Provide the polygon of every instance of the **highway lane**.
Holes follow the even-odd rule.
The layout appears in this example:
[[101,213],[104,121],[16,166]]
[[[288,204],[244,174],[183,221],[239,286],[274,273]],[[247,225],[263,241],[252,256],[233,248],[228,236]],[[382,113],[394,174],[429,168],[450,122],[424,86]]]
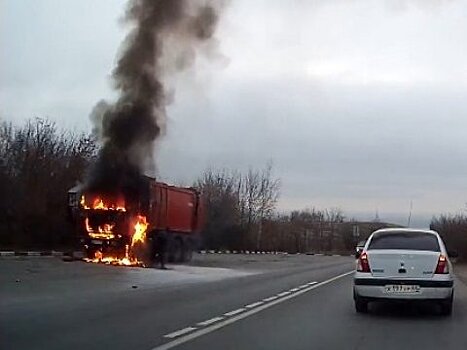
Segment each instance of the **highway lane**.
[[[167,335],[174,334],[189,327],[198,328],[208,327],[220,317],[224,319],[235,316],[224,316],[240,309],[255,309],[264,300],[295,289],[307,283],[320,282],[350,270],[353,266],[353,259],[349,257],[291,256],[278,258],[272,262],[265,262],[258,258],[248,258],[249,264],[241,264],[230,269],[175,266],[172,271],[160,271],[152,269],[132,269],[76,263],[66,264],[50,260],[46,263],[31,261],[22,262],[26,267],[16,260],[0,261],[0,333],[0,349],[100,349],[104,348],[149,350],[178,337],[168,339]],[[13,279],[20,275],[20,283]]]
[[457,278],[454,309],[452,317],[439,316],[437,307],[432,305],[413,305],[380,303],[371,305],[369,314],[355,314],[351,292],[352,276],[348,275],[275,306],[177,346],[179,350],[213,348],[213,343],[225,350],[232,349],[388,349],[408,350],[419,349],[427,350],[434,349],[467,349],[467,286]]
[[[354,267],[351,257],[280,257],[273,262],[252,258],[232,269],[217,269],[175,266],[172,271],[160,271],[149,269],[130,269],[89,265],[80,263],[64,265],[51,261],[45,263],[27,262],[26,275],[15,261],[0,261],[0,349],[95,349],[99,348],[157,350],[173,348],[180,349],[285,349],[467,349],[467,288],[464,280],[456,279],[456,293],[453,316],[449,318],[440,316],[435,305],[373,304],[368,315],[355,314],[351,293],[351,275],[342,275]],[[15,276],[21,276],[21,282],[11,281]]]

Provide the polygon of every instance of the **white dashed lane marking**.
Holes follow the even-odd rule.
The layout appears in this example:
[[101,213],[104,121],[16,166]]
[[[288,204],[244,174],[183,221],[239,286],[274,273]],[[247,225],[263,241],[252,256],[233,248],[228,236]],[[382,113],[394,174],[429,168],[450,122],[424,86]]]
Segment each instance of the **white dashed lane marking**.
[[260,302],[256,302],[251,304],[246,305],[245,307],[251,309],[249,308],[253,308],[263,304],[263,302],[262,301],[258,301]]
[[[247,305],[246,304],[244,308],[240,308],[223,314],[224,316],[231,317],[243,312],[248,309],[253,309],[259,306],[277,299],[291,294],[317,283],[318,282],[313,281],[295,288],[290,289],[289,291],[285,291],[276,295],[266,298],[261,301],[255,302]],[[165,338],[175,338],[185,334],[193,331],[197,329],[196,327],[189,327],[164,335]],[[201,327],[208,326],[217,322],[224,320],[225,317],[219,316],[197,323],[196,325]]]
[[295,288],[298,292],[291,293],[289,290],[268,298],[262,300],[270,299],[268,300],[272,302],[264,302],[262,301],[250,304],[242,308],[225,313],[224,316],[233,316],[225,318],[223,317],[217,317],[198,323],[200,326],[205,325],[206,327],[199,329],[192,327],[188,327],[163,336],[166,338],[176,338],[167,343],[152,348],[152,350],[167,350],[192,340],[221,328],[269,308],[275,305],[296,297],[314,289],[354,273],[353,270],[333,277],[319,283],[314,281],[307,283],[307,288]]
[[243,308],[239,308],[241,309],[238,309],[228,312],[223,315],[228,316],[232,316],[240,313],[246,310]]
[[274,296],[273,296],[263,299],[264,302],[269,302],[278,298],[278,296],[276,295]]
[[212,318],[208,320],[201,322],[197,323],[198,326],[206,326],[219,321],[225,318],[223,317],[215,317],[213,318]]
[[163,336],[166,338],[175,338],[177,337],[193,331],[197,329],[194,327],[189,327],[182,329],[168,334]]
[[[261,301],[255,302],[247,305],[243,308],[241,308],[225,313],[221,316],[216,317],[200,322],[195,325],[202,327],[208,326],[217,322],[224,320],[225,316],[229,317],[234,316],[243,312],[249,309],[253,309],[265,303],[271,302],[282,297],[289,295],[317,283],[318,282],[313,281],[295,288],[285,291],[273,296],[266,298]],[[164,335],[165,338],[170,338],[170,339],[178,337],[193,331],[197,329],[196,327],[188,327],[183,329]]]

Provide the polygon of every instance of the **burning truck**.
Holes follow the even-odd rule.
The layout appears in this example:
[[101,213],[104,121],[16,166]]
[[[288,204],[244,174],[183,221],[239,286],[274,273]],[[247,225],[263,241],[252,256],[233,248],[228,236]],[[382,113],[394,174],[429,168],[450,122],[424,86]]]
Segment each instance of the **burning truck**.
[[195,189],[170,186],[142,174],[155,173],[155,154],[160,137],[164,134],[167,118],[167,107],[174,101],[172,84],[167,85],[177,73],[196,67],[197,56],[205,58],[216,57],[217,40],[214,38],[222,2],[207,0],[129,0],[124,17],[131,29],[123,43],[111,75],[116,97],[113,101],[100,100],[89,115],[93,126],[92,135],[98,142],[100,147],[84,181],[85,185],[69,192],[69,205],[88,261],[104,262],[125,265],[149,265],[154,261],[158,246],[165,245],[169,261],[180,262],[190,260],[196,240],[203,223],[203,205],[201,196]]
[[204,209],[201,195],[196,189],[171,186],[157,181],[153,178],[141,176],[138,191],[117,193],[97,192],[91,189],[76,187],[68,191],[68,201],[84,253],[86,261],[122,265],[151,266],[155,261],[158,250],[157,244],[162,235],[166,241],[166,256],[170,262],[186,262],[191,260],[192,253],[195,248],[204,219]]

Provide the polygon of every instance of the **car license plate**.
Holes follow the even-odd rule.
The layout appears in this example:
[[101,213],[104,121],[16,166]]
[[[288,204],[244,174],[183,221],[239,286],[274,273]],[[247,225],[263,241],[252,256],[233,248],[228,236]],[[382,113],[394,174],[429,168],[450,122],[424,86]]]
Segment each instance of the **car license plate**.
[[392,293],[396,294],[403,293],[416,293],[420,292],[420,286],[418,285],[386,285],[385,288],[385,292],[388,293]]
[[104,243],[100,240],[92,240],[91,243],[94,244],[98,245],[102,245]]

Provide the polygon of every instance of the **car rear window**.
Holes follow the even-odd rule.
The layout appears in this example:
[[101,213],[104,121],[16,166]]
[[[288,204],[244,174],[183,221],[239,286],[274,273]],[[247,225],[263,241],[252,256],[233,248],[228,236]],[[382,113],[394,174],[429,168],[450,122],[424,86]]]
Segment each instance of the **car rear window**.
[[374,234],[368,247],[368,250],[375,249],[394,249],[413,250],[432,251],[439,252],[440,248],[437,237],[433,234],[422,232],[383,232]]

